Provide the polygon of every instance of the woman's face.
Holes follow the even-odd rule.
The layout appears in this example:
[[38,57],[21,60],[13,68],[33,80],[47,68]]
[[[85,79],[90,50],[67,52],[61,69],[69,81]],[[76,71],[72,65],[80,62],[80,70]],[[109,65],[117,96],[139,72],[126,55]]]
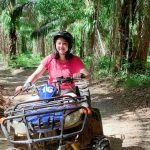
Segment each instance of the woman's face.
[[68,50],[68,44],[69,46],[68,42],[63,38],[61,37],[57,39],[55,45],[56,43],[56,49],[59,53],[61,55],[65,55]]

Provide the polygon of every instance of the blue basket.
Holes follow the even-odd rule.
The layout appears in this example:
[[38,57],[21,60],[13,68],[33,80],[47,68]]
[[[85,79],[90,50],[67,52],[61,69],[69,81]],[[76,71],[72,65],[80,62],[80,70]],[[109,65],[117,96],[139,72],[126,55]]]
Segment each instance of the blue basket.
[[38,90],[40,98],[44,99],[48,99],[54,96],[55,96],[57,89],[54,85],[50,84],[46,84],[46,85],[41,86]]

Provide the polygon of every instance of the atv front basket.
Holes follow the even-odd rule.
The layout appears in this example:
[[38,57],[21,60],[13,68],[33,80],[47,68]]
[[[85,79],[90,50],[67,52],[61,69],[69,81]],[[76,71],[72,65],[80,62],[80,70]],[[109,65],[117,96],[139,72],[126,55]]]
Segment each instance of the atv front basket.
[[[76,97],[76,98],[69,96],[59,96],[47,100],[49,101],[49,102],[41,100],[27,101],[27,102],[17,104],[15,107],[6,111],[5,114],[6,120],[5,118],[1,125],[2,129],[2,130],[5,136],[8,140],[10,142],[14,144],[30,144],[34,142],[48,141],[59,140],[59,141],[76,135],[83,131],[87,117],[87,113],[83,115],[81,112],[82,110],[87,111],[87,108],[82,106],[81,103],[85,102],[86,101],[86,97]],[[23,140],[16,140],[14,139],[14,135],[20,136],[24,136]],[[57,134],[46,134],[49,135],[45,137],[41,136],[42,134],[47,133],[51,133],[55,130]],[[73,128],[76,127],[76,129],[69,133],[64,131],[70,128]],[[37,135],[39,136],[34,136]]]

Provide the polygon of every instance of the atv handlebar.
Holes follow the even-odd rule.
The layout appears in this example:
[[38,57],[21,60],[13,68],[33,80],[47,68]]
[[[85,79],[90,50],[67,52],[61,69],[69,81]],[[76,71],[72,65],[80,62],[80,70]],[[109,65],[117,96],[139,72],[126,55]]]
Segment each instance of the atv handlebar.
[[85,75],[83,74],[82,73],[80,78],[68,77],[64,78],[63,76],[59,77],[56,77],[56,81],[53,82],[57,83],[61,83],[59,84],[67,82],[71,82],[83,79],[85,78]]
[[[59,87],[62,83],[68,82],[72,82],[77,81],[83,79],[85,79],[87,77],[83,74],[81,74],[81,76],[79,78],[69,77],[64,78],[63,76],[59,77],[58,78],[57,76],[55,81],[54,79],[52,83],[56,84],[54,85],[58,84],[58,89]],[[20,92],[15,93],[12,99],[16,97],[18,95],[23,92],[27,92],[31,90],[35,91],[39,91],[37,90],[37,86],[34,84],[30,82],[29,83],[25,83],[23,87],[18,91]]]

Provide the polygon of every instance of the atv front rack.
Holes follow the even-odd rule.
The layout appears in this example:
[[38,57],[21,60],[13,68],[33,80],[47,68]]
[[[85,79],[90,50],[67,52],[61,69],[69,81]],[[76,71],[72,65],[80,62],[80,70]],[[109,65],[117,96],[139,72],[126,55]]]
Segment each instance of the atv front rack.
[[[80,97],[62,96],[58,96],[45,100],[37,100],[20,103],[5,112],[5,118],[1,125],[3,133],[8,140],[10,142],[14,144],[30,144],[34,142],[39,142],[43,141],[56,140],[62,141],[64,139],[75,136],[83,131],[86,121],[87,117],[87,113],[82,113],[82,109],[83,110],[87,112],[87,108],[81,105],[85,102],[87,101],[86,97]],[[77,121],[77,122],[69,126],[67,125],[73,122],[73,119],[70,117],[74,115],[78,114],[79,119],[74,120]],[[17,136],[22,136],[27,137],[23,139],[25,140],[15,140],[14,138],[14,134],[17,134]],[[49,134],[49,136],[44,137],[39,135],[41,135],[45,133],[50,133],[54,131],[57,131],[55,135],[51,134]],[[20,130],[24,132],[23,134],[17,133],[16,129],[18,131],[20,126],[21,128]],[[76,128],[70,132],[65,131],[70,128]],[[67,123],[68,118],[72,119]],[[15,122],[17,126],[15,128]],[[38,135],[38,137],[36,136],[34,135]]]

